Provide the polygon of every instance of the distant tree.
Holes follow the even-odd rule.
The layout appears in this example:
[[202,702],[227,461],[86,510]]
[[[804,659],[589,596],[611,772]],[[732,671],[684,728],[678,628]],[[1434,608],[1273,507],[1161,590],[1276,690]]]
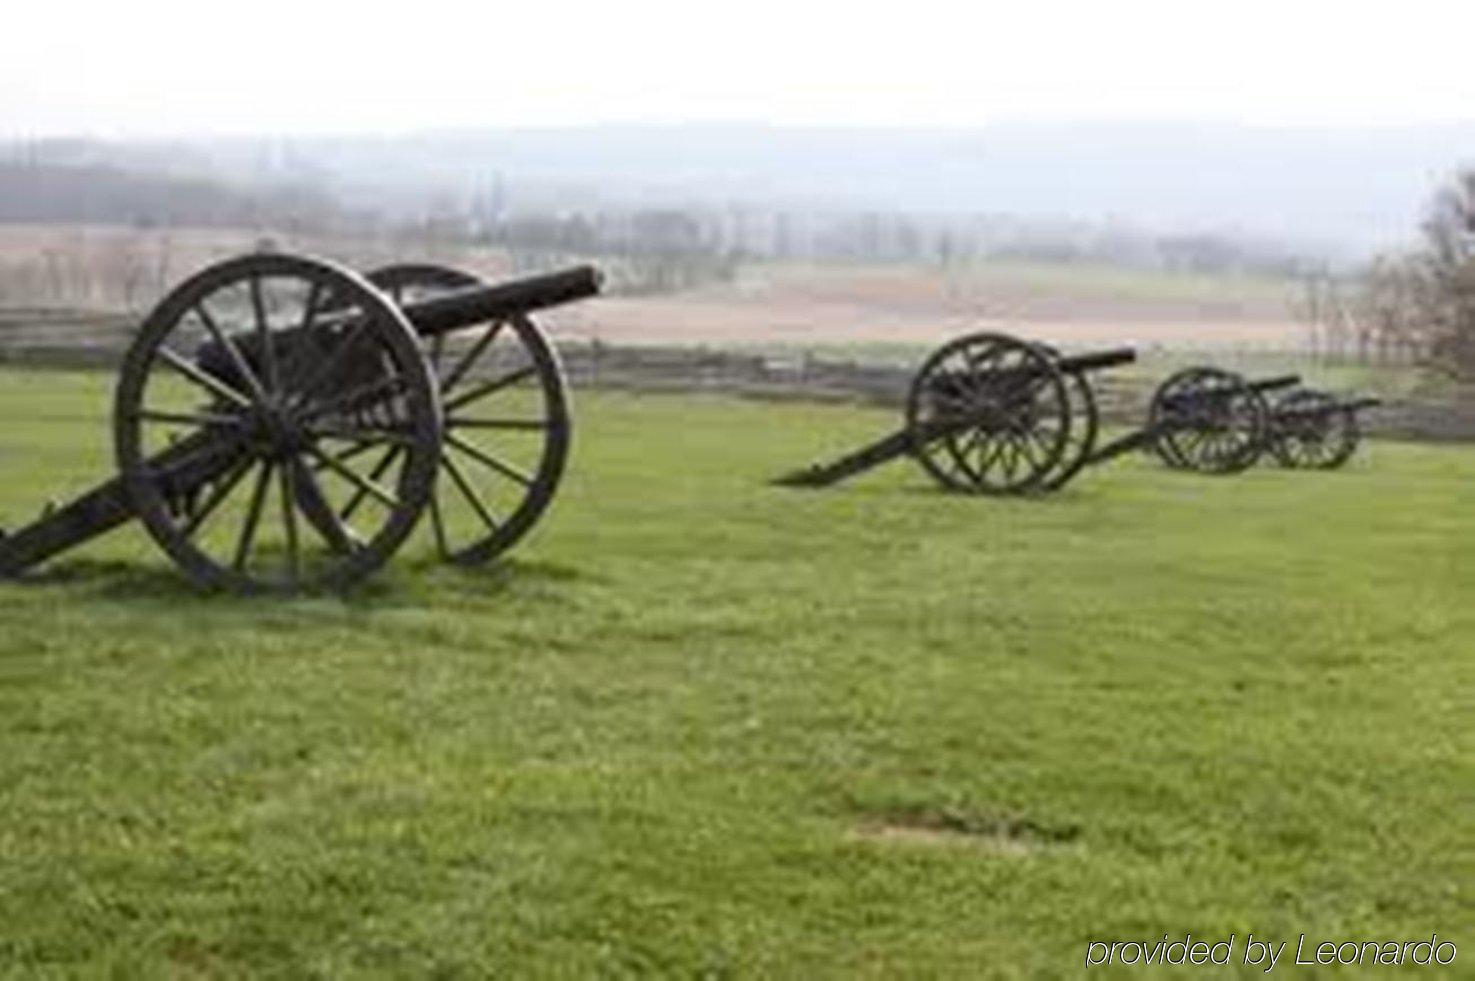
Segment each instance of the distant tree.
[[1412,354],[1415,361],[1441,372],[1475,380],[1475,168],[1461,172],[1433,197],[1421,229],[1423,245],[1401,254],[1379,256],[1358,274],[1340,279],[1323,270],[1303,270],[1302,294],[1292,305],[1311,331],[1313,347],[1331,357],[1352,357],[1364,362]]
[[1425,336],[1435,363],[1460,375],[1475,378],[1475,167],[1462,171],[1434,197],[1422,229],[1426,247],[1414,257],[1414,277],[1411,287],[1411,315]]

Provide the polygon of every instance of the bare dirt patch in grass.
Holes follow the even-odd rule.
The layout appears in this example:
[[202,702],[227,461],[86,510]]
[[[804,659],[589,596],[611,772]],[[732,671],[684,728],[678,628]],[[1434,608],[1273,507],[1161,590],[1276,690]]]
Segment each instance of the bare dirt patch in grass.
[[1045,849],[1069,844],[1079,838],[1079,828],[1072,826],[1048,826],[1024,817],[970,814],[953,810],[919,809],[877,815],[862,822],[847,835],[848,840],[869,843],[974,848],[1002,856],[1026,857]]

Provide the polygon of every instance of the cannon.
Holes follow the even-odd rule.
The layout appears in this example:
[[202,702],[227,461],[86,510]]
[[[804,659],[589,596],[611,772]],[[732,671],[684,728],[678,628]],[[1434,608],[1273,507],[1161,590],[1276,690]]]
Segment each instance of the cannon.
[[1067,452],[1040,484],[1046,490],[1058,489],[1087,466],[1098,465],[1134,451],[1148,451],[1173,469],[1220,475],[1240,473],[1254,464],[1266,449],[1270,423],[1270,410],[1265,393],[1299,384],[1300,376],[1286,375],[1249,381],[1237,373],[1213,367],[1202,366],[1185,369],[1167,378],[1154,389],[1144,425],[1098,447],[1099,415],[1094,391],[1087,377],[1077,376],[1069,389],[1073,422],[1070,427],[1079,434],[1067,443]]
[[1265,447],[1270,417],[1264,393],[1299,383],[1299,377],[1285,376],[1251,382],[1234,373],[1212,368],[1193,368],[1170,377],[1155,391],[1144,426],[1099,446],[1100,417],[1092,379],[1095,372],[1135,361],[1133,349],[1121,348],[1064,356],[1050,347],[987,331],[957,338],[931,353],[912,379],[900,428],[842,457],[781,475],[773,483],[798,487],[825,487],[903,456],[910,456],[944,489],[982,494],[1011,495],[1058,490],[1086,468],[1137,450],[1151,450],[1173,466],[1208,473],[1236,473],[1253,464]]
[[1008,495],[1055,489],[1073,477],[1087,463],[1096,434],[1095,403],[1088,374],[1135,360],[1133,349],[1121,348],[1063,357],[1046,347],[1001,334],[985,332],[958,337],[934,351],[916,372],[909,387],[902,425],[886,436],[841,457],[781,475],[773,483],[797,487],[826,487],[906,455],[914,459],[942,488],[979,494]]
[[1309,388],[1296,388],[1278,400],[1270,410],[1266,446],[1271,457],[1284,468],[1334,470],[1346,464],[1355,453],[1361,440],[1361,429],[1357,413],[1382,405],[1381,399],[1369,397],[1341,399],[1329,393]]
[[227,260],[198,272],[166,295],[146,318],[125,353],[112,405],[116,477],[0,539],[0,576],[13,577],[135,518],[190,579],[203,586],[246,592],[291,592],[342,588],[376,571],[404,543],[427,511],[438,553],[450,562],[483,563],[503,553],[532,528],[555,495],[566,460],[572,428],[566,385],[557,354],[530,314],[597,294],[601,275],[589,266],[492,285],[460,272],[430,265],[398,265],[361,275],[334,263],[304,256],[264,253]]
[[1270,421],[1269,393],[1301,384],[1300,375],[1290,374],[1251,380],[1219,368],[1200,366],[1183,369],[1163,381],[1155,390],[1148,409],[1147,428],[1175,416],[1192,420],[1185,425],[1169,427],[1150,443],[1150,449],[1159,460],[1172,469],[1221,474],[1238,473],[1250,468],[1261,458],[1267,446]]

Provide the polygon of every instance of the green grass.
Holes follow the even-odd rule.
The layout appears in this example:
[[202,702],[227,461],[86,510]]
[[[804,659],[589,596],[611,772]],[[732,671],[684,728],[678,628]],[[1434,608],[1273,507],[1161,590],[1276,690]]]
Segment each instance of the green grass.
[[[1342,474],[1256,471],[1236,479],[1191,478],[1128,459],[1044,501],[991,501],[942,496],[905,463],[826,493],[768,488],[764,478],[891,426],[892,414],[846,408],[582,393],[574,468],[546,524],[501,568],[463,572],[430,564],[423,536],[369,587],[345,599],[255,600],[195,596],[136,529],[57,562],[39,582],[0,587],[0,973],[135,976],[911,975],[1065,975],[1079,972],[1087,941],[1175,935],[1334,939],[1450,938],[1475,958],[1475,658],[1475,452],[1374,443]],[[106,470],[105,378],[0,373],[0,512],[13,521],[62,488],[79,489]]]

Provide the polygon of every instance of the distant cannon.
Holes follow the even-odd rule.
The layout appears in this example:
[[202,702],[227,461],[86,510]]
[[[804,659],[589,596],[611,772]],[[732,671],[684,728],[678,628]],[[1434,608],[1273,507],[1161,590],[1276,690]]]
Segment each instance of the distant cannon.
[[1012,495],[1058,490],[1085,469],[1137,450],[1150,450],[1171,467],[1211,474],[1233,474],[1252,466],[1266,450],[1293,457],[1315,421],[1332,417],[1304,404],[1274,415],[1265,393],[1298,385],[1299,376],[1289,375],[1250,381],[1235,373],[1208,367],[1189,368],[1168,378],[1155,390],[1144,426],[1098,446],[1101,427],[1093,373],[1136,360],[1130,347],[1064,356],[1047,346],[996,333],[979,333],[957,338],[933,352],[913,376],[900,429],[843,456],[779,476],[775,484],[800,487],[826,487],[900,457],[910,456],[943,488],[970,493]]
[[1238,473],[1256,464],[1264,452],[1269,432],[1269,410],[1267,393],[1300,385],[1300,375],[1290,374],[1249,381],[1235,373],[1212,367],[1199,366],[1183,369],[1163,381],[1154,392],[1148,411],[1148,427],[1175,416],[1191,423],[1171,428],[1150,443],[1151,450],[1166,465],[1174,469],[1221,474]]
[[1356,452],[1362,435],[1357,413],[1382,405],[1381,400],[1369,397],[1340,399],[1328,393],[1312,389],[1299,388],[1290,392],[1275,404],[1270,411],[1267,445],[1270,454],[1282,467],[1303,469],[1336,469],[1346,464]]
[[125,355],[114,399],[113,424],[117,477],[0,540],[0,576],[14,576],[134,518],[197,584],[249,592],[339,588],[368,575],[389,559],[428,511],[439,553],[458,562],[485,562],[506,550],[532,527],[552,499],[563,470],[572,429],[565,382],[556,353],[529,313],[597,294],[601,276],[590,266],[490,286],[457,271],[422,265],[389,267],[363,277],[323,259],[259,253],[211,265],[176,288],[148,316]]
[[[1095,432],[1094,403],[1088,374],[1136,360],[1132,348],[1119,348],[1063,358],[1040,345],[997,333],[976,333],[957,338],[934,351],[916,372],[909,388],[902,425],[897,430],[842,457],[782,475],[774,482],[784,486],[819,487],[830,485],[903,456],[911,456],[941,487],[969,493],[1007,495],[1054,489],[1070,479],[1086,463]],[[1089,405],[1090,418],[1081,415]]]

